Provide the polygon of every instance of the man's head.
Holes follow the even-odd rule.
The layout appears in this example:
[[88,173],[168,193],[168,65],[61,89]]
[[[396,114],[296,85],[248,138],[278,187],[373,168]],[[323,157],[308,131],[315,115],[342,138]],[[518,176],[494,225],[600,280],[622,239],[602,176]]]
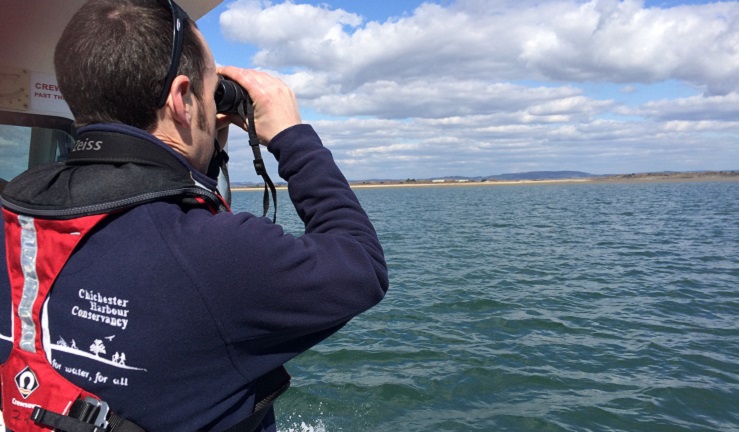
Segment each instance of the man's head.
[[[64,31],[56,47],[54,62],[59,86],[75,118],[77,125],[105,122],[123,123],[149,131],[155,130],[158,120],[158,102],[171,60],[173,41],[171,12],[157,0],[93,0],[86,3],[74,16]],[[203,76],[207,67],[207,50],[193,21],[186,19],[184,23],[184,41],[177,74],[189,77],[190,92],[201,104],[205,96]],[[206,129],[210,126],[203,110],[199,110],[197,120],[199,128]]]

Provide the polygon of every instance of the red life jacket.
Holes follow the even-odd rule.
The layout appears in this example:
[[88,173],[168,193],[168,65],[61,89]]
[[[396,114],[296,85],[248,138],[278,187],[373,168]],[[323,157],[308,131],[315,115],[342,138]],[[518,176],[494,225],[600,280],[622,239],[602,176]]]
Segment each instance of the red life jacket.
[[31,418],[34,408],[38,406],[56,413],[67,414],[75,400],[95,396],[71,383],[54,369],[48,361],[43,340],[46,330],[42,324],[42,310],[54,281],[77,245],[106,215],[95,215],[65,220],[44,220],[15,214],[3,208],[5,228],[7,263],[12,291],[13,315],[13,347],[8,359],[0,368],[0,376],[2,391],[2,409],[7,428],[16,432],[27,431],[32,432],[49,430],[49,428],[40,426]]

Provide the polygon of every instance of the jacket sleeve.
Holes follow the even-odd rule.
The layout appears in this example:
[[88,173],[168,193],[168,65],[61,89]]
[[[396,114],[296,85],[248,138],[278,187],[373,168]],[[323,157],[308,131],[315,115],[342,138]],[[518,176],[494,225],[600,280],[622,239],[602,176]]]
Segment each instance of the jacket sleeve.
[[326,148],[310,125],[298,125],[284,131],[274,138],[268,148],[279,161],[279,175],[288,181],[289,194],[298,214],[305,224],[305,234],[297,237],[284,233],[281,227],[264,218],[245,213],[216,215],[196,223],[191,220],[177,222],[179,232],[173,233],[180,243],[173,251],[201,291],[207,310],[219,324],[224,340],[246,354],[276,355],[280,357],[293,357],[333,333],[352,318],[379,302],[388,288],[388,276],[383,251],[371,222]]

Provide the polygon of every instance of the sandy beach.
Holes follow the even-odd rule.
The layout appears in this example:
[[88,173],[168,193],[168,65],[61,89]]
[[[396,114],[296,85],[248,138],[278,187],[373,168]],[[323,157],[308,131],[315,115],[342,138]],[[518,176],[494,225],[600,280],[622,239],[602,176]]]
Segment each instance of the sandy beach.
[[[726,181],[739,181],[739,171],[722,171],[720,172],[708,172],[650,173],[630,174],[585,178],[505,181],[490,180],[482,181],[465,181],[449,180],[441,182],[437,181],[383,181],[379,182],[365,181],[358,181],[350,182],[351,188],[389,188],[406,187],[410,188],[417,187],[456,187],[489,186],[534,185],[577,183],[585,184],[612,183],[666,182],[703,182]],[[232,191],[263,191],[263,185],[243,187],[238,186],[232,187]],[[286,189],[286,185],[281,185],[276,188],[282,190]]]

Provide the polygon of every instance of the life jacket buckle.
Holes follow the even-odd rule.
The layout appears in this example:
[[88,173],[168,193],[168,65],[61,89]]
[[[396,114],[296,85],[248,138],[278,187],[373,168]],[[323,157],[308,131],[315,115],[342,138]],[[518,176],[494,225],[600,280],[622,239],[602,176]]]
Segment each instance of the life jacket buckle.
[[97,399],[93,397],[87,396],[82,401],[92,406],[91,408],[85,412],[83,416],[78,419],[84,422],[92,424],[103,429],[107,428],[108,424],[107,418],[110,412],[109,405],[105,402]]

